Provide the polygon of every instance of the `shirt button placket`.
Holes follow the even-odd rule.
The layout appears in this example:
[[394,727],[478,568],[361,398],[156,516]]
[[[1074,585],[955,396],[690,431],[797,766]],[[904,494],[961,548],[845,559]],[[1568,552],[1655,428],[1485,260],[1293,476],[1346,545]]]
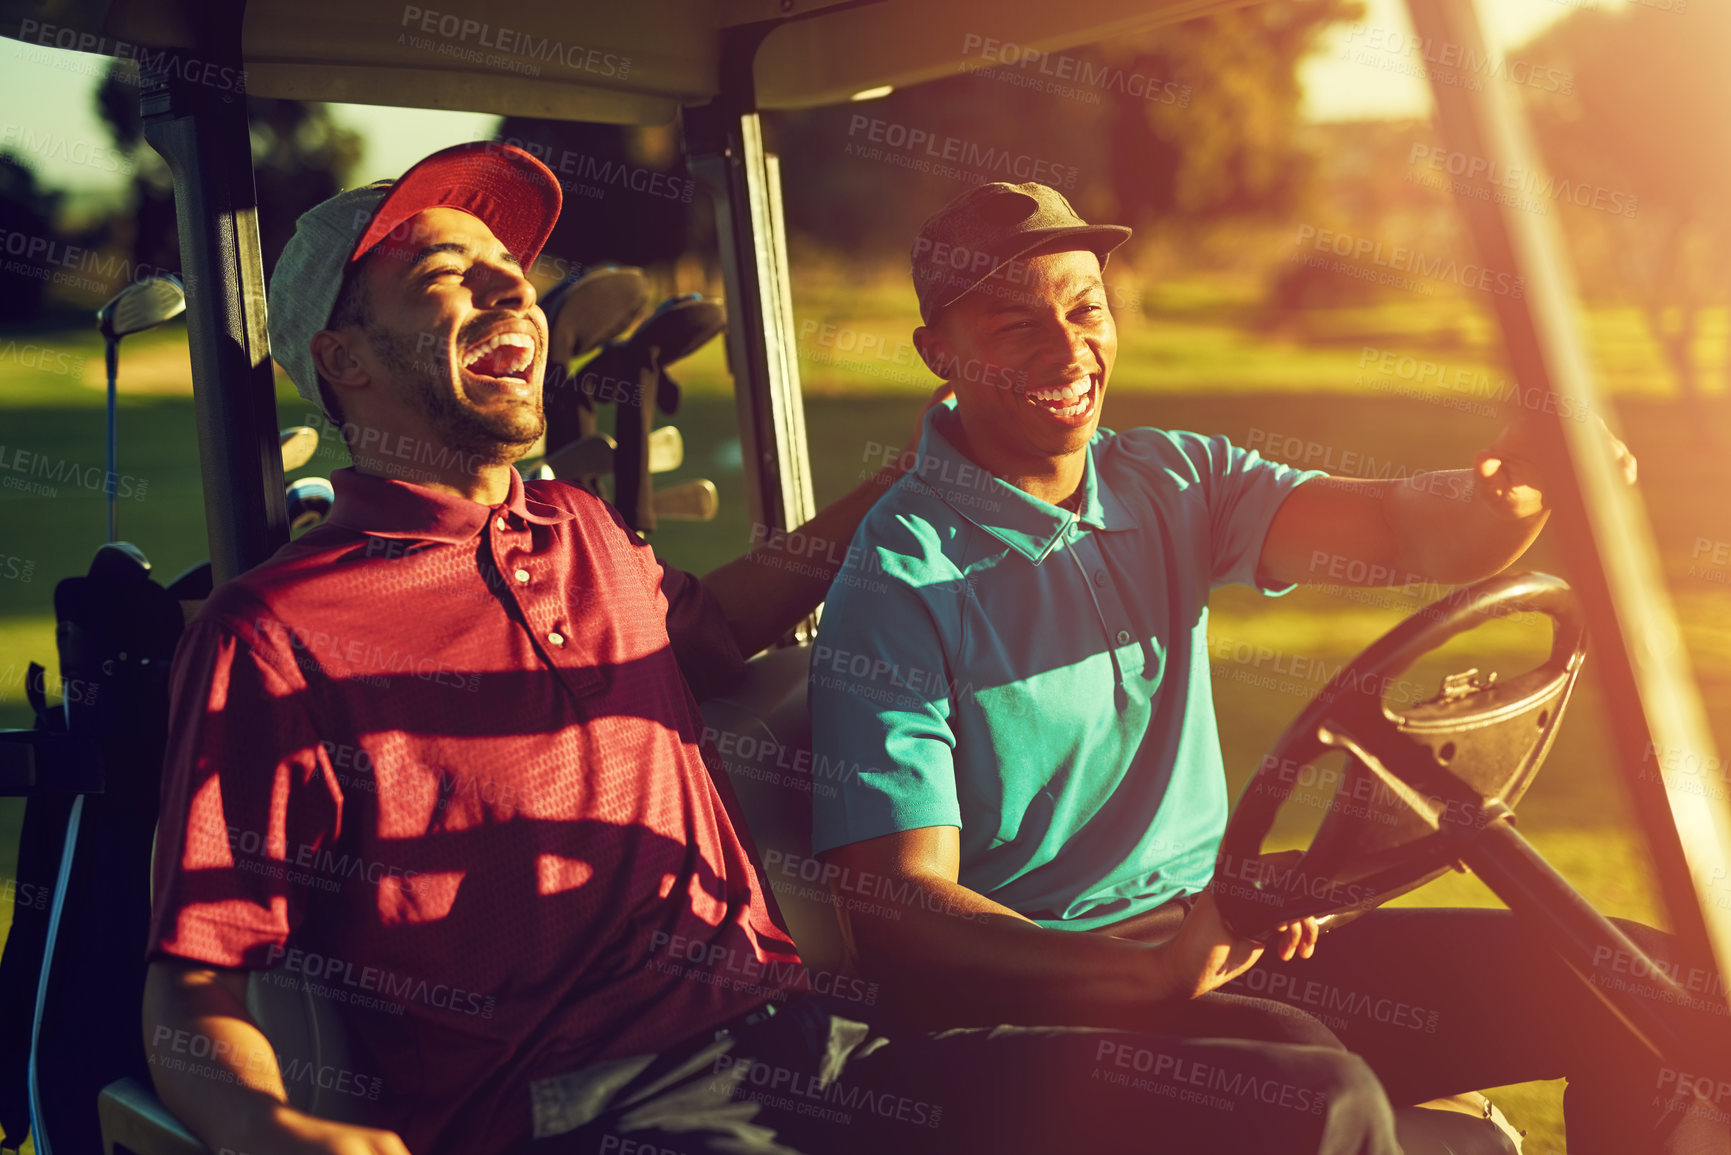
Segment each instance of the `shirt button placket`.
[[[1094,586],[1100,591],[1100,608],[1103,613],[1103,622],[1117,647],[1129,646],[1137,641],[1136,633],[1124,626],[1128,618],[1127,611],[1111,582],[1097,538],[1092,538],[1085,544],[1091,555],[1089,560],[1093,567],[1091,577]],[[1116,628],[1107,623],[1117,621]]]

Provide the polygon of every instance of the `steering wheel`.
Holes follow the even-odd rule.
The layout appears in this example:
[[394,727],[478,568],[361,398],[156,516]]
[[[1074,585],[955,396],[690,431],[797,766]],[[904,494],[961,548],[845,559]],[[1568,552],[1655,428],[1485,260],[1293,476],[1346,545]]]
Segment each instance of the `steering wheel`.
[[[1311,915],[1330,928],[1460,866],[1465,844],[1491,824],[1506,822],[1547,754],[1585,658],[1585,627],[1580,607],[1561,578],[1534,573],[1494,577],[1456,591],[1404,621],[1347,664],[1297,717],[1262,760],[1234,810],[1222,840],[1212,888],[1223,917],[1235,934],[1261,940],[1281,924]],[[1539,667],[1504,682],[1473,669],[1446,677],[1437,696],[1391,712],[1384,695],[1413,663],[1458,635],[1512,613],[1537,611],[1554,623],[1550,655]],[[1262,855],[1262,844],[1295,786],[1326,786],[1336,786],[1311,846],[1298,857]],[[1338,775],[1315,764],[1331,751],[1344,751],[1345,770]]]
[[[1557,954],[1651,1051],[1668,1061],[1703,1070],[1720,1070],[1731,1047],[1724,1031],[1705,1032],[1680,1018],[1681,1010],[1701,1003],[1581,896],[1515,829],[1513,811],[1549,749],[1585,658],[1584,615],[1564,581],[1533,572],[1492,578],[1458,590],[1400,624],[1343,668],[1285,731],[1253,775],[1224,833],[1212,889],[1226,925],[1243,937],[1265,940],[1279,924],[1312,915],[1330,929],[1453,868],[1470,869],[1521,918],[1539,927]],[[1460,634],[1517,611],[1537,611],[1553,620],[1551,651],[1541,666],[1504,682],[1471,670],[1445,677],[1437,695],[1393,713],[1385,704],[1385,691],[1413,662]],[[1344,751],[1346,763],[1310,848],[1298,854],[1263,855],[1260,849],[1279,811],[1321,757]]]

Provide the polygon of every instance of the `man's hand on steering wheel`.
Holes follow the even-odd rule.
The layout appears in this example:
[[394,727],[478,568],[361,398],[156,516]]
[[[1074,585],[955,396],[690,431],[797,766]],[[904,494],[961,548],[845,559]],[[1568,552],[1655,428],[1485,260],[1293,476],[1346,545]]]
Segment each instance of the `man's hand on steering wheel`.
[[1234,935],[1221,917],[1212,889],[1202,891],[1175,937],[1165,945],[1169,988],[1173,996],[1192,999],[1224,985],[1251,968],[1268,948],[1274,948],[1282,961],[1296,957],[1311,958],[1321,932],[1315,917],[1278,925],[1268,944]]
[[[1544,496],[1547,484],[1537,465],[1532,447],[1530,424],[1518,418],[1505,428],[1488,448],[1478,454],[1475,464],[1475,492],[1501,516],[1511,519],[1526,519],[1550,507]],[[1613,435],[1601,417],[1594,417],[1601,441],[1617,465],[1625,484],[1633,486],[1637,475],[1636,459],[1626,445]]]

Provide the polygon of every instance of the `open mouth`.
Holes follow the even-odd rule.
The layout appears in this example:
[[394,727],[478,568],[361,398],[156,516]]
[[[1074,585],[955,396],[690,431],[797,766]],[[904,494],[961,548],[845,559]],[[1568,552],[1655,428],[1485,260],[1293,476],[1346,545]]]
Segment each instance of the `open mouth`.
[[1093,374],[1079,380],[1062,385],[1028,391],[1023,395],[1026,401],[1054,417],[1066,421],[1084,420],[1092,414],[1097,398],[1097,382]]
[[462,363],[464,370],[476,376],[519,381],[526,381],[536,353],[536,339],[531,334],[518,331],[509,331],[494,334],[469,347],[463,354]]

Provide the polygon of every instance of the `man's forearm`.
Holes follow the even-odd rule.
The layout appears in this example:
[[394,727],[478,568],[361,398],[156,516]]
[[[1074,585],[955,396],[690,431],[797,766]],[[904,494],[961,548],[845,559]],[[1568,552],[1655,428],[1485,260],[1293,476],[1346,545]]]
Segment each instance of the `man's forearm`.
[[1397,569],[1410,576],[1448,584],[1472,582],[1499,572],[1523,555],[1543,528],[1549,512],[1516,519],[1502,515],[1476,494],[1477,477],[1473,469],[1421,473],[1389,484],[1383,500],[1383,513],[1400,551]]
[[1168,975],[1165,948],[1099,934],[1048,929],[958,883],[936,878],[899,878],[894,904],[877,899],[865,904],[845,891],[835,895],[848,935],[870,974],[920,1014],[955,1022],[1089,1025],[1132,1028],[1180,992]]
[[212,1149],[227,1147],[252,1151],[269,1118],[288,1101],[274,1050],[247,1013],[243,997],[236,997],[234,976],[158,963],[151,966],[144,998],[144,1039],[154,1087],[168,1109]]
[[704,576],[702,582],[721,607],[743,654],[750,656],[772,644],[823,601],[846,556],[850,541],[867,512],[901,475],[901,470],[887,466],[792,532],[784,533],[761,530],[753,534],[762,544]]

